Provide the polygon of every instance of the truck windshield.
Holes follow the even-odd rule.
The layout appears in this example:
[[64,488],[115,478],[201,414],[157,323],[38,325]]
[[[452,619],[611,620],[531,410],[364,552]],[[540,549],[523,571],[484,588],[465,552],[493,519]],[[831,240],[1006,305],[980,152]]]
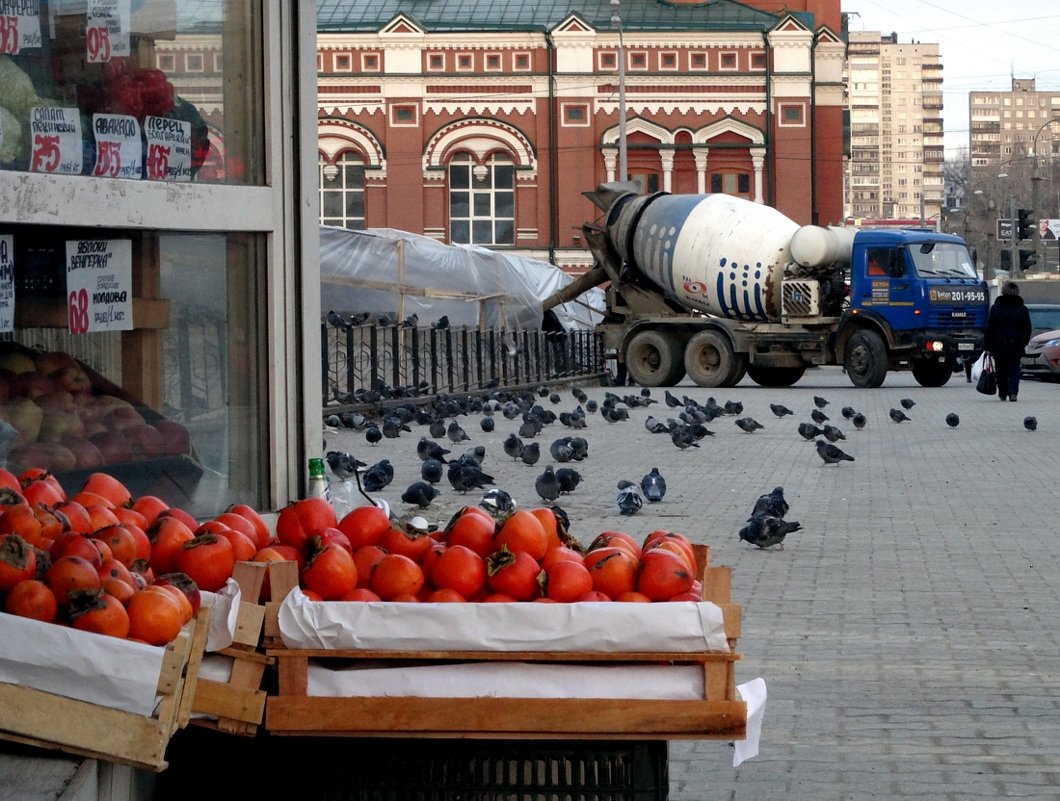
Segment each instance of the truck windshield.
[[977,278],[977,273],[966,246],[949,242],[926,242],[920,245],[911,245],[909,249],[918,274],[925,278],[953,277],[960,278]]

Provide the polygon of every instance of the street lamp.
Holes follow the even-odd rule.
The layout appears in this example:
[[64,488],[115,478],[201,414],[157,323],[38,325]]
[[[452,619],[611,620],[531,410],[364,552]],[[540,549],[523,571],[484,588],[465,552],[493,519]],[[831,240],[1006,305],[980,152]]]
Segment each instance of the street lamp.
[[1037,151],[1038,139],[1043,130],[1054,122],[1060,122],[1060,117],[1053,117],[1042,124],[1035,133],[1032,144],[1032,156],[1033,160],[1031,181],[1032,195],[1031,204],[1034,216],[1034,225],[1032,233],[1033,252],[1040,265],[1045,266],[1044,254],[1040,253],[1041,236],[1040,227],[1038,223],[1039,209],[1039,186],[1042,179],[1041,172],[1038,161]]
[[620,13],[620,0],[610,0],[611,12],[611,24],[617,28],[619,36],[618,65],[619,93],[619,132],[618,181],[626,181],[628,173],[627,162],[627,132],[626,128],[625,63],[626,59],[624,45],[622,21]]

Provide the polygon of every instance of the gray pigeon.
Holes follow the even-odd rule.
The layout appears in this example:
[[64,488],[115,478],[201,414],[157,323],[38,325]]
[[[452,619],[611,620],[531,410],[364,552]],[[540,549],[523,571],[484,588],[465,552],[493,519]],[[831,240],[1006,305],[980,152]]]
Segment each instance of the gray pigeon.
[[488,416],[482,418],[480,422],[480,426],[483,432],[488,433],[494,431],[495,425],[493,418]]
[[909,398],[904,398],[899,401],[904,410],[910,410],[916,405],[915,401]]
[[435,484],[440,482],[444,474],[444,470],[442,462],[434,458],[428,458],[422,462],[421,469],[421,477],[424,481]]
[[666,494],[666,482],[657,467],[653,467],[650,472],[643,476],[640,483],[641,490],[645,499],[650,503],[660,502]]
[[827,424],[823,427],[822,432],[823,436],[830,442],[835,442],[839,440],[845,440],[846,438],[842,430],[835,426]]
[[362,477],[362,483],[365,490],[369,492],[376,492],[380,491],[390,484],[393,478],[393,469],[388,460],[385,459],[372,465],[366,469]]
[[1029,431],[1035,431],[1037,427],[1037,419],[1033,416],[1026,416],[1023,421],[1024,428]]
[[846,406],[841,409],[841,414],[843,418],[849,420],[853,417],[856,412],[855,408],[848,406]]
[[510,494],[504,490],[497,488],[489,490],[484,494],[482,499],[478,505],[495,515],[501,515],[506,514],[512,511],[516,508],[516,503]]
[[787,534],[801,529],[801,524],[796,521],[786,521],[779,517],[766,514],[752,517],[739,532],[740,539],[748,542],[762,549],[778,546],[778,550],[783,550],[783,541]]
[[520,458],[524,445],[521,439],[515,433],[511,433],[503,442],[503,449],[506,455],[515,460]]
[[734,421],[736,426],[747,433],[752,433],[759,429],[763,429],[764,426],[751,417],[743,417]]
[[454,490],[465,493],[471,489],[476,488],[484,489],[486,484],[493,484],[493,478],[482,472],[480,467],[474,459],[466,459],[462,458],[450,462],[447,471],[447,479]]
[[449,439],[454,443],[456,443],[470,439],[469,435],[465,432],[458,422],[454,419],[449,425],[446,432]]
[[954,412],[951,412],[946,415],[945,421],[949,427],[956,428],[959,424],[960,420],[958,415]]
[[570,461],[574,456],[574,451],[571,445],[570,438],[566,437],[555,440],[550,447],[550,454],[554,460],[561,463]]
[[629,481],[624,480],[619,482],[618,487],[619,491],[616,499],[619,510],[622,515],[630,516],[639,512],[643,505],[643,500],[635,484]]
[[445,464],[448,460],[444,457],[452,451],[446,449],[438,443],[431,440],[423,436],[417,445],[417,454],[422,460],[435,459]]
[[365,430],[365,440],[371,445],[377,444],[383,437],[382,431],[375,425],[368,425]]
[[669,432],[669,428],[663,421],[659,420],[650,414],[645,420],[645,429],[654,434],[667,433]]
[[814,440],[817,437],[823,435],[823,430],[811,423],[804,422],[799,424],[798,428],[798,432],[805,440],[810,441]]
[[681,425],[674,427],[671,431],[671,439],[674,445],[682,450],[692,447],[698,448],[700,446],[695,436],[687,426]]
[[334,451],[327,451],[326,458],[333,473],[341,480],[345,480],[354,477],[359,467],[367,467],[366,463],[356,459],[353,455],[346,452]]
[[428,429],[430,436],[436,439],[439,439],[445,436],[447,431],[447,427],[445,421],[441,419],[436,419],[431,421]]
[[561,467],[555,471],[559,485],[561,494],[568,494],[574,491],[581,482],[582,478],[580,473],[575,468]]
[[813,396],[813,401],[815,405],[818,409],[822,409],[829,404],[829,401],[822,397],[818,396]]
[[782,404],[771,404],[769,405],[772,412],[779,418],[781,418],[787,415],[793,415],[794,412]]
[[777,486],[770,493],[759,496],[753,508],[752,513],[747,522],[750,522],[753,518],[763,516],[770,516],[779,518],[783,518],[789,510],[789,505],[784,497],[784,490],[782,486]]
[[833,444],[822,440],[817,440],[816,445],[817,453],[825,464],[838,464],[842,461],[855,461],[854,457],[846,453]]
[[587,457],[588,451],[588,442],[585,438],[576,436],[570,438],[569,444],[572,450],[572,459],[575,461],[581,461]]
[[542,499],[548,503],[555,501],[559,497],[560,491],[560,484],[552,465],[547,465],[543,473],[538,476],[535,481],[535,490]]
[[852,423],[856,429],[861,430],[865,427],[867,421],[864,414],[856,412],[851,418]]
[[465,450],[462,456],[472,458],[481,466],[485,458],[486,454],[485,446],[481,445],[476,445]]
[[540,460],[540,446],[538,442],[534,441],[529,443],[524,444],[520,454],[520,458],[523,463],[529,466],[535,465]]
[[812,420],[818,425],[822,425],[830,419],[826,414],[819,409],[812,410],[810,415]]
[[900,410],[899,409],[891,408],[889,412],[890,419],[896,423],[900,423],[911,419]]
[[413,504],[421,508],[427,508],[431,503],[440,493],[433,485],[425,481],[417,481],[410,485],[401,495],[401,500],[406,503]]

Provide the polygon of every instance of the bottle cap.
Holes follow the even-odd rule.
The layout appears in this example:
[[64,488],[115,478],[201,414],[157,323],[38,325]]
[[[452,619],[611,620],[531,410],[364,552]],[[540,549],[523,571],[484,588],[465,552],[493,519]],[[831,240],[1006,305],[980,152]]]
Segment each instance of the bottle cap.
[[321,458],[310,458],[308,464],[309,470],[309,474],[311,477],[324,476],[325,474],[324,460]]

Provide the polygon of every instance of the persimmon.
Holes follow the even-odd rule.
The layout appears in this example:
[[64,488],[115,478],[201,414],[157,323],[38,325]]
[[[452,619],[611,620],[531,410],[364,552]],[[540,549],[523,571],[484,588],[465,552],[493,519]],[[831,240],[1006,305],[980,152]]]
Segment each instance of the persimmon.
[[144,517],[146,523],[143,527],[145,530],[153,524],[159,515],[165,510],[169,509],[169,505],[159,497],[154,495],[142,495],[134,500],[131,509]]
[[54,593],[43,581],[36,579],[26,579],[14,585],[8,592],[4,601],[4,612],[45,622],[52,622],[56,619],[58,611],[58,603]]
[[218,533],[223,537],[229,541],[233,549],[235,561],[251,561],[257,552],[256,547],[250,537],[243,533],[229,528]]
[[541,567],[546,568],[558,561],[563,560],[574,561],[579,563],[584,562],[584,555],[567,546],[562,545],[557,547],[550,549],[540,561]]
[[35,515],[41,526],[41,540],[57,540],[64,530],[64,519],[44,504],[38,504],[32,507]]
[[573,602],[593,589],[593,578],[584,564],[565,560],[560,560],[546,570],[545,589],[546,598],[559,602]]
[[101,506],[110,510],[114,509],[116,505],[107,497],[98,493],[90,491],[82,490],[69,497],[69,500],[75,501],[88,508],[92,506]]
[[337,528],[324,528],[317,534],[324,542],[331,542],[341,547],[352,555],[354,549],[347,535]]
[[17,476],[8,469],[0,467],[0,489],[9,489],[20,495],[22,494],[22,487]]
[[97,589],[101,588],[101,580],[95,565],[82,557],[70,555],[61,557],[53,562],[45,574],[45,581],[54,593],[59,604],[64,605],[68,602],[70,593],[76,590],[84,590]]
[[254,540],[259,550],[267,545],[272,538],[272,534],[269,529],[267,524],[261,515],[252,506],[245,504],[233,504],[226,511],[237,514],[245,518],[251,523],[255,530]]
[[574,601],[579,603],[584,602],[611,602],[612,598],[605,593],[595,590],[591,590],[574,599]]
[[87,559],[98,567],[102,564],[103,560],[99,550],[88,536],[83,534],[70,531],[60,536],[52,545],[49,550],[50,555],[53,561],[67,555],[76,555]]
[[130,617],[125,606],[118,598],[101,590],[76,591],[70,601],[70,613],[71,625],[77,629],[124,639],[130,632]]
[[613,599],[617,602],[636,602],[651,603],[652,599],[642,593],[636,591],[632,591],[621,594]]
[[423,557],[434,541],[427,533],[406,529],[393,524],[383,534],[378,544],[391,554],[403,554],[418,563]]
[[187,596],[176,586],[170,583],[165,583],[155,582],[152,586],[161,588],[171,595],[181,609],[181,615],[182,623],[186,623],[194,616],[195,612]]
[[32,545],[19,535],[14,533],[7,533],[0,536],[0,592],[7,591],[23,581],[34,578],[36,570],[36,554]]
[[541,523],[545,530],[548,546],[548,550],[563,545],[560,535],[560,523],[554,511],[548,507],[537,507],[529,510],[532,515]]
[[15,533],[31,545],[37,544],[42,538],[42,525],[30,505],[26,504],[17,505],[4,507],[0,517],[0,534]]
[[130,507],[123,507],[117,507],[113,510],[120,523],[128,525],[134,525],[145,531],[148,525],[147,518],[141,513]]
[[539,577],[542,571],[541,567],[536,560],[525,551],[514,554],[506,548],[502,548],[489,556],[486,561],[487,571],[486,584],[492,592],[506,595],[517,601],[526,601],[537,597],[541,592]]
[[323,600],[335,600],[357,587],[357,568],[352,555],[336,543],[322,541],[318,534],[308,539],[308,552],[306,564],[300,575],[302,588],[316,591]]
[[696,572],[697,560],[691,541],[682,533],[658,529],[647,534],[642,545],[642,551],[652,547],[656,547],[663,542],[668,542],[679,547],[686,554],[692,571]]
[[159,518],[164,516],[175,518],[184,523],[190,530],[194,531],[199,524],[195,517],[180,507],[171,507],[159,514]]
[[171,586],[180,590],[188,600],[192,608],[193,614],[197,613],[201,606],[201,593],[199,587],[187,574],[179,572],[172,572],[160,576],[153,582],[154,586]]
[[351,510],[338,521],[337,528],[345,534],[349,540],[354,551],[366,545],[378,545],[383,535],[390,527],[390,521],[386,512],[380,507],[373,505],[364,505]]
[[592,578],[593,589],[605,594],[610,598],[616,598],[625,593],[635,591],[639,562],[626,549],[616,546],[594,549],[585,555],[584,564],[589,571]]
[[428,583],[431,583],[431,574],[434,565],[438,559],[449,547],[447,543],[435,540],[431,544],[423,556],[419,561],[420,566]]
[[120,579],[109,576],[103,576],[101,579],[101,588],[105,593],[114,597],[123,604],[127,603],[128,601],[137,590],[136,584],[128,583]]
[[67,522],[66,529],[83,534],[88,534],[92,532],[92,520],[87,510],[82,504],[70,501],[65,501],[55,508],[55,512],[63,516]]
[[235,562],[235,552],[231,544],[225,537],[215,533],[202,533],[183,543],[174,555],[174,570],[188,574],[202,590],[214,592],[220,590],[231,576]]
[[369,588],[371,584],[371,578],[375,567],[387,554],[386,550],[377,545],[367,545],[355,550],[353,554],[353,558],[357,569],[357,588]]
[[369,589],[362,587],[357,587],[348,592],[337,600],[341,601],[366,602],[376,602],[381,601],[378,595]]
[[128,567],[138,558],[137,547],[137,542],[131,531],[124,524],[117,523],[97,530],[89,536],[92,539],[105,542],[110,548],[113,558]]
[[100,503],[94,503],[84,506],[91,519],[91,533],[110,526],[119,524],[119,520],[112,508]]
[[544,557],[548,549],[548,538],[544,527],[538,519],[529,510],[516,510],[501,525],[494,538],[494,543],[497,548],[505,546],[513,553],[525,551],[538,560]]
[[495,593],[490,593],[482,597],[481,602],[486,603],[513,603],[517,602],[516,599],[506,594],[493,592]]
[[43,503],[50,508],[63,504],[67,499],[65,492],[58,481],[52,474],[42,470],[39,476],[23,480],[20,476],[20,482],[22,486],[22,495],[29,504]]
[[231,529],[237,531],[245,536],[254,546],[255,553],[261,547],[264,547],[264,543],[258,545],[257,541],[258,537],[258,533],[254,526],[247,518],[232,512],[222,512],[212,519],[220,523]]
[[132,494],[123,482],[112,475],[105,472],[94,472],[89,474],[82,486],[80,491],[93,493],[109,500],[113,507],[130,507],[132,503]]
[[126,606],[129,618],[128,638],[140,640],[151,645],[164,646],[177,637],[183,625],[181,607],[173,596],[161,587],[149,586],[134,594],[129,600]]
[[446,530],[445,542],[451,545],[461,545],[470,549],[483,558],[487,557],[495,550],[494,537],[496,529],[496,523],[491,517],[472,512],[475,507],[465,507],[465,511],[452,519]]
[[426,598],[426,602],[435,603],[467,603],[467,598],[457,591],[451,588],[440,588],[432,591]]
[[403,596],[414,596],[424,585],[425,579],[420,566],[410,558],[402,554],[389,553],[377,563],[371,575],[371,588],[383,601],[394,601]]
[[149,563],[156,575],[175,571],[174,563],[175,555],[184,543],[194,538],[194,533],[186,524],[176,517],[168,515],[160,515],[148,530],[147,535],[151,544],[151,554]]
[[307,498],[294,501],[282,509],[277,517],[276,528],[277,539],[282,543],[303,550],[308,537],[324,528],[337,527],[338,522],[333,508],[328,501],[322,498]]
[[486,564],[481,556],[469,548],[459,545],[451,545],[437,558],[431,567],[429,577],[432,584],[437,590],[448,589],[454,590],[465,600],[479,592],[486,582]]
[[634,557],[639,558],[642,550],[641,544],[631,535],[623,531],[611,530],[607,530],[599,534],[591,543],[589,547],[590,551],[597,548],[615,546],[627,548]]
[[657,539],[644,547],[642,554],[655,550],[667,550],[677,555],[682,558],[692,574],[695,574],[695,557],[685,548],[676,541],[667,538],[665,539]]
[[654,601],[665,601],[681,593],[689,591],[693,584],[694,576],[688,567],[686,559],[680,555],[669,550],[657,547],[650,549],[642,555],[636,589]]

